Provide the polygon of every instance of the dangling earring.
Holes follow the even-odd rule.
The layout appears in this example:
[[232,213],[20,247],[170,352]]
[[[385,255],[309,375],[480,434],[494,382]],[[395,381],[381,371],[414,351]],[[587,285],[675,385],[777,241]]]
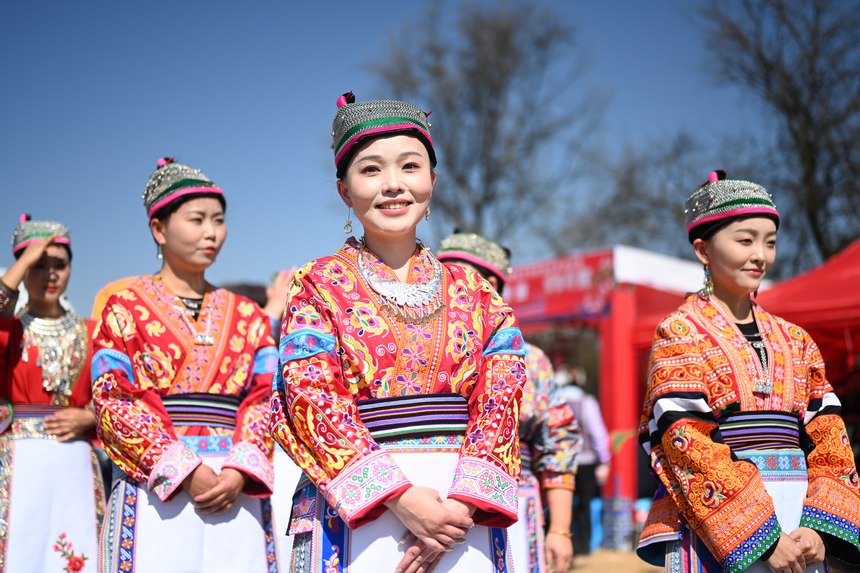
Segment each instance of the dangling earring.
[[347,219],[343,227],[343,232],[347,235],[351,235],[353,231],[351,216],[351,210],[352,212],[351,206],[348,206],[348,214]]
[[713,280],[712,282],[711,273],[708,264],[704,264],[704,286],[703,290],[706,297],[713,295],[714,289]]
[[430,216],[430,208],[429,205],[427,209],[425,212],[424,219],[429,222]]
[[157,251],[156,256],[158,260],[163,260],[162,248],[160,244],[157,244]]

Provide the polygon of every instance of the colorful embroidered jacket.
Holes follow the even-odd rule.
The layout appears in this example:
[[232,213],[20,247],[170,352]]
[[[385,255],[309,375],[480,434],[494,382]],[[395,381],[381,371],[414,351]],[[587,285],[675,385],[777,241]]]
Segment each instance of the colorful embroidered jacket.
[[[517,483],[520,467],[518,432],[519,405],[525,376],[523,340],[513,313],[488,283],[474,272],[457,265],[443,266],[442,289],[443,310],[425,323],[409,323],[389,315],[378,294],[369,287],[358,268],[359,244],[352,238],[337,254],[311,262],[296,273],[284,319],[280,347],[280,370],[272,401],[272,429],[274,436],[351,528],[379,517],[385,510],[384,502],[404,492],[411,485],[391,456],[377,444],[359,417],[356,402],[363,399],[455,392],[468,400],[469,417],[459,463],[447,496],[476,505],[475,521],[484,525],[505,527],[517,520]],[[411,259],[408,282],[426,282],[433,274],[434,255],[422,247]],[[368,268],[383,278],[396,279],[392,271],[370,252],[361,253]],[[369,475],[374,487],[361,488],[355,486],[367,481]]]
[[[205,293],[202,310],[196,324],[183,314],[183,306],[157,276],[144,275],[107,300],[94,342],[93,373],[93,397],[98,416],[98,432],[105,448],[119,468],[135,480],[145,484],[163,500],[167,500],[201,461],[200,457],[180,440],[178,436],[229,436],[233,442],[222,466],[237,469],[249,477],[246,494],[271,494],[273,481],[272,452],[273,442],[268,432],[268,398],[277,356],[269,330],[269,319],[254,302],[223,289],[210,290]],[[209,424],[198,421],[175,426],[164,403],[179,395],[193,401],[221,402],[235,405],[235,419]],[[196,344],[192,324],[199,330],[208,329],[213,341],[211,345]]]
[[86,341],[81,341],[81,349],[80,356],[71,356],[73,369],[78,371],[70,385],[71,395],[67,396],[45,389],[39,357],[39,349],[34,345],[26,344],[23,324],[19,318],[0,316],[0,432],[4,431],[13,422],[14,408],[9,404],[44,405],[54,405],[81,408],[87,407],[91,402],[90,367],[92,348],[90,337],[95,324],[76,317],[80,327],[80,336],[86,337]]
[[525,360],[527,375],[520,412],[520,434],[521,447],[531,453],[530,467],[525,468],[526,456],[523,456],[523,469],[521,480],[530,473],[539,479],[541,489],[552,488],[574,489],[574,479],[576,468],[576,457],[582,441],[578,426],[572,409],[562,394],[554,379],[554,373],[550,360],[541,349],[526,342]]
[[753,305],[754,316],[768,351],[768,376],[773,388],[770,394],[754,392],[755,380],[762,378],[762,365],[738,328],[718,306],[694,294],[658,326],[652,347],[647,391],[640,430],[640,441],[651,456],[652,468],[662,484],[641,535],[639,553],[647,561],[661,566],[665,555],[665,543],[677,539],[682,523],[686,521],[726,572],[742,571],[755,562],[778,538],[781,530],[757,466],[735,456],[719,432],[720,419],[733,413],[754,411],[788,413],[795,418],[810,444],[805,449],[809,482],[800,525],[820,532],[830,554],[855,563],[860,557],[858,539],[860,520],[860,483],[837,399],[825,376],[824,364],[817,346],[804,330]]

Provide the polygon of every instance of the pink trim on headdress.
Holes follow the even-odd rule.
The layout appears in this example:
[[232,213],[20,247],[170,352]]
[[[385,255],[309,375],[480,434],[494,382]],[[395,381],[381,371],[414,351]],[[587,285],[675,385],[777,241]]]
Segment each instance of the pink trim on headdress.
[[169,195],[156,203],[149,209],[148,214],[150,218],[160,209],[166,205],[181,197],[192,194],[209,194],[224,195],[223,191],[218,187],[189,187]]
[[19,217],[19,223],[24,223],[31,220],[32,218],[30,214],[26,213],[22,213]]
[[719,180],[719,175],[717,171],[713,171],[709,174],[708,181],[710,183],[715,182]]
[[[35,242],[47,237],[33,237],[22,242],[17,245],[13,250],[13,254],[14,254],[30,245]],[[69,239],[65,237],[56,237],[52,242],[52,244],[65,245],[69,246],[71,249],[71,243]]]
[[174,157],[162,157],[164,158],[159,158],[157,162],[157,167],[160,168],[165,166],[174,162]]
[[693,229],[703,224],[714,221],[731,218],[738,216],[751,214],[774,215],[779,219],[779,214],[776,209],[768,207],[747,207],[716,214],[697,220],[690,224],[687,228],[688,233]]
[[486,269],[504,280],[508,280],[508,273],[503,271],[497,267],[478,257],[468,252],[451,250],[437,253],[437,260],[442,261],[452,259],[464,261],[477,265]]
[[413,130],[417,131],[424,136],[431,147],[433,146],[432,139],[429,132],[411,123],[404,123],[402,124],[391,124],[360,132],[354,135],[336,156],[335,165],[338,166],[342,158],[358,141],[374,135],[390,132]]

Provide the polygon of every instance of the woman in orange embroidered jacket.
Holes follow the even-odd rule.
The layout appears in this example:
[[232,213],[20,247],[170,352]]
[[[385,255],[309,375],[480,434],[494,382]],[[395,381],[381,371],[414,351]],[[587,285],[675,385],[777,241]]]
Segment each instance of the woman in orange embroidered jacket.
[[688,297],[685,303],[658,326],[652,346],[648,384],[639,438],[649,455],[660,484],[637,550],[644,559],[674,572],[775,571],[796,573],[825,571],[827,556],[860,563],[860,485],[838,400],[826,378],[824,364],[816,344],[803,329],[767,312],[751,299],[774,262],[779,215],[769,193],[761,186],[747,181],[725,179],[725,172],[717,171],[687,199],[688,236],[697,257],[705,266],[705,289]]

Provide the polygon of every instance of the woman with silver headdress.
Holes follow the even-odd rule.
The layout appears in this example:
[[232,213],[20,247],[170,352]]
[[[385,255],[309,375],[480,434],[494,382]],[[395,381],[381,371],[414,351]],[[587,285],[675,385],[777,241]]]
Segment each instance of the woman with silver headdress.
[[267,430],[268,404],[276,356],[268,318],[253,301],[207,283],[205,272],[217,258],[226,236],[224,192],[199,170],[164,157],[147,183],[143,199],[162,266],[155,275],[142,275],[108,297],[94,341],[93,398],[97,411],[99,436],[117,468],[102,536],[101,570],[166,573],[196,571],[217,572],[277,572],[269,499],[273,489],[272,440]]
[[[87,571],[95,569],[98,533],[104,510],[104,486],[91,441],[95,436],[95,417],[91,407],[90,370],[92,324],[60,304],[71,274],[72,250],[68,228],[57,222],[32,220],[24,214],[11,239],[16,260],[0,280],[0,572],[35,571]],[[16,317],[14,313],[20,284],[26,285],[28,300]]]
[[840,410],[840,403],[827,379],[820,351],[809,335],[801,328],[767,312],[751,299],[775,261],[779,215],[770,194],[760,185],[747,181],[726,179],[723,171],[716,171],[687,199],[686,210],[688,238],[705,271],[705,288],[692,295],[657,327],[652,346],[647,389],[639,437],[660,483],[637,549],[642,558],[673,573],[739,571],[792,573],[828,571],[826,556],[860,563],[860,482]]
[[517,480],[520,466],[517,415],[525,374],[522,337],[512,312],[499,295],[459,267],[444,267],[416,237],[417,223],[428,215],[435,179],[436,160],[426,114],[412,104],[388,100],[356,103],[351,93],[340,97],[332,131],[339,194],[351,213],[343,230],[351,234],[353,209],[365,233],[359,241],[351,236],[336,254],[310,262],[296,272],[282,326],[279,369],[272,398],[272,430],[275,438],[305,472],[294,499],[290,533],[295,533],[292,566],[298,572],[456,571],[509,571],[508,550],[505,528],[517,519]]
[[[573,552],[571,525],[576,460],[582,440],[574,413],[555,382],[555,373],[548,357],[538,346],[525,343],[525,360],[527,375],[519,416],[519,431],[522,466],[519,482],[519,520],[508,529],[514,563],[514,571],[566,573],[572,564]],[[511,272],[509,250],[500,244],[474,233],[456,231],[441,241],[437,258],[446,264],[461,265],[473,270],[490,284],[499,294],[503,294],[505,285]],[[546,504],[548,523],[543,517]]]

